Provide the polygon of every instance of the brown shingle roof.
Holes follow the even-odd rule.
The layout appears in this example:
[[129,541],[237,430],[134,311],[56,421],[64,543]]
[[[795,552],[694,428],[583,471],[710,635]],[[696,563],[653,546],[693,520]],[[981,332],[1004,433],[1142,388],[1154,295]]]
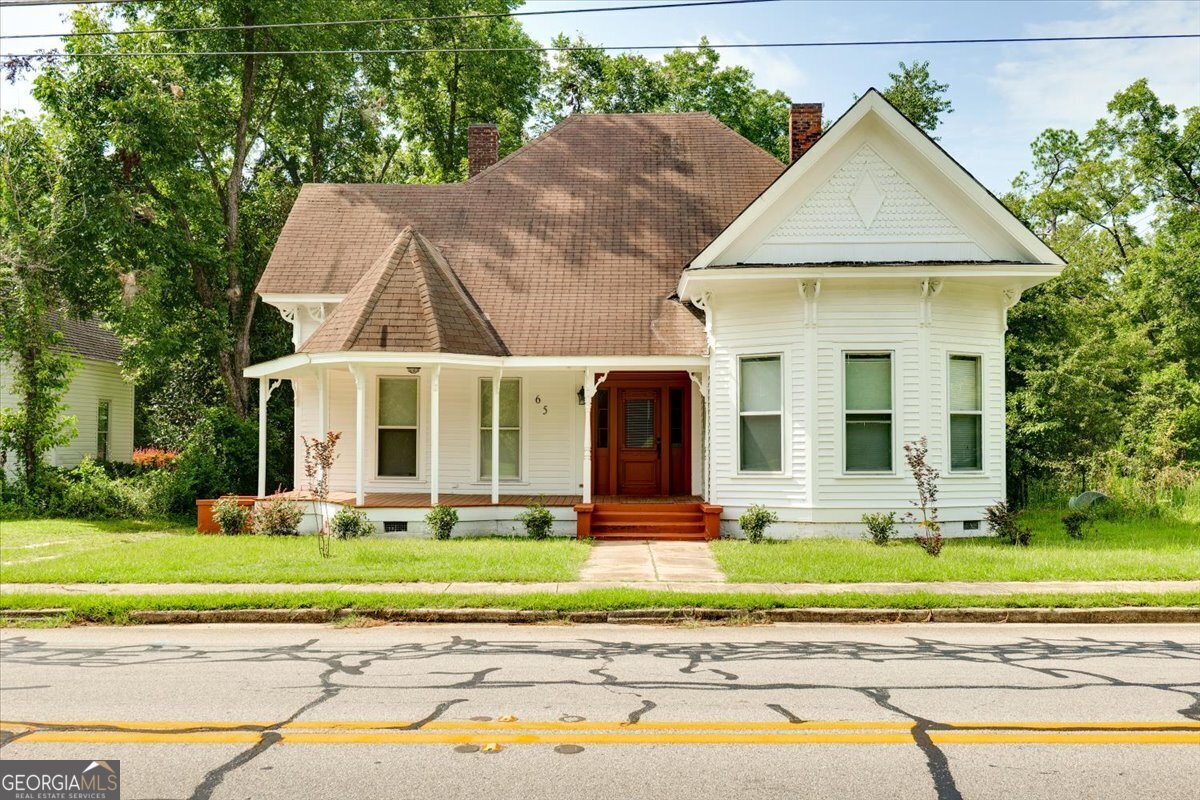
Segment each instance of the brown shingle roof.
[[475,355],[506,356],[504,348],[439,252],[410,226],[400,233],[384,253],[358,281],[325,321],[300,348],[304,352],[385,351],[421,352],[436,351]]
[[[781,172],[784,165],[706,113],[658,114],[576,115],[465,183],[441,185],[306,185],[298,197],[258,287],[259,293],[349,293],[409,225],[422,233],[442,255],[508,350],[517,355],[606,355],[697,354],[705,352],[703,325],[672,296],[682,268]],[[375,303],[380,314],[389,304]]]
[[56,312],[50,312],[51,324],[63,333],[62,349],[81,357],[108,362],[119,362],[122,352],[120,341],[113,333],[101,327],[98,320],[78,320]]

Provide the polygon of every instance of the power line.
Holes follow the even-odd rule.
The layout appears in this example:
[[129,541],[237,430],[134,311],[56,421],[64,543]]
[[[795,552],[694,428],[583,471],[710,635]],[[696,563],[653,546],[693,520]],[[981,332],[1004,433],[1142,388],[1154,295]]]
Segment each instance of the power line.
[[501,18],[561,15],[623,11],[632,11],[754,4],[780,1],[776,0],[686,0],[682,2],[594,7],[583,7],[534,11],[496,12],[415,17],[395,17],[371,19],[327,20],[300,22],[148,29],[127,29],[115,31],[91,31],[85,32],[0,35],[1,39],[75,38],[130,35],[241,31],[266,29],[313,28],[368,25],[383,25],[424,22],[473,20],[485,20]]
[[4,0],[0,5],[0,9],[10,7],[25,7],[71,5],[97,5],[108,4],[112,5],[125,4],[143,1],[141,0]]
[[[584,45],[513,47],[360,49],[252,50],[228,51],[87,51],[68,54],[73,58],[105,57],[200,57],[302,55],[412,55],[442,53],[561,52],[592,51],[655,51],[696,49],[701,45],[622,45],[618,46]],[[1178,33],[1168,34],[968,38],[958,39],[867,40],[745,43],[710,43],[704,46],[714,49],[863,47],[927,45],[959,45],[1017,43],[1050,43],[1200,39],[1200,34]],[[52,59],[65,55],[54,51],[43,51],[34,53],[2,53],[0,59]]]

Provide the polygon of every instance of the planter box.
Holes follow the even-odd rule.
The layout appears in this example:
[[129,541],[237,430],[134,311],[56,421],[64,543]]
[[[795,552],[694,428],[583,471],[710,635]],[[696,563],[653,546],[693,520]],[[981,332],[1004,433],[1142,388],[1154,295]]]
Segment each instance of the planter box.
[[[197,499],[196,503],[197,511],[197,532],[204,534],[220,534],[220,529],[213,516],[213,505],[218,501],[214,499]],[[252,508],[257,498],[253,496],[236,496],[239,506]]]

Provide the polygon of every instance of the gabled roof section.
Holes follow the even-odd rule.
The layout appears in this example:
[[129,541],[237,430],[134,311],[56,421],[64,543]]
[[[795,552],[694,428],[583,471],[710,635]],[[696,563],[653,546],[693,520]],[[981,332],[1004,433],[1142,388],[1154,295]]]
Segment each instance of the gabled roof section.
[[360,278],[324,322],[301,347],[301,352],[392,351],[416,352],[429,351],[477,355],[501,356],[509,354],[484,316],[438,250],[410,226],[403,229],[382,254]]
[[110,331],[102,327],[100,321],[95,319],[81,320],[72,318],[63,313],[52,311],[48,315],[51,321],[51,325],[61,331],[63,338],[59,348],[84,358],[115,363],[120,361],[122,354],[122,347],[119,339]]
[[521,356],[699,355],[708,348],[702,323],[673,296],[683,266],[780,174],[784,164],[704,112],[673,114],[581,114],[572,117],[467,182],[446,185],[306,184],[298,195],[257,289],[262,296],[345,296],[409,225],[443,256],[511,354]]
[[934,141],[872,88],[823,134],[815,144],[781,174],[687,265],[692,270],[718,266],[829,264],[846,261],[869,264],[936,262],[961,263],[1009,262],[1061,266],[1065,262]]

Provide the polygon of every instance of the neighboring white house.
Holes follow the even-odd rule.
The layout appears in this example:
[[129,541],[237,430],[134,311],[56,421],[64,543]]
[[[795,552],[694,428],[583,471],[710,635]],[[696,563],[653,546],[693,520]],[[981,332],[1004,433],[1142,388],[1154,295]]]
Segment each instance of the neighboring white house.
[[[134,387],[120,369],[121,346],[118,339],[94,321],[81,321],[55,315],[54,321],[63,334],[62,348],[77,357],[77,364],[64,397],[64,415],[75,417],[76,434],[68,444],[53,449],[46,454],[47,463],[53,466],[74,467],[85,457],[121,462],[131,462],[133,447]],[[11,368],[0,359],[0,408],[15,408],[19,399],[13,392]],[[14,454],[9,453],[6,468],[11,474],[15,468]]]
[[[297,437],[335,430],[345,436],[331,478],[335,501],[361,506],[391,530],[405,530],[436,502],[458,506],[466,529],[506,529],[528,499],[543,496],[565,528],[587,535],[713,536],[753,503],[765,504],[782,518],[772,535],[858,533],[863,512],[909,510],[916,490],[903,462],[903,443],[928,437],[931,462],[942,472],[940,512],[948,534],[974,530],[986,507],[1005,495],[1004,344],[1007,312],[1026,289],[1060,274],[1064,262],[954,160],[872,89],[824,133],[816,103],[792,107],[792,163],[785,166],[706,114],[576,115],[496,164],[495,127],[471,127],[471,179],[441,186],[307,185],[300,193],[257,291],[293,324],[296,353],[248,369],[267,395],[279,379],[294,382]],[[302,475],[303,446],[296,440],[297,475]]]

